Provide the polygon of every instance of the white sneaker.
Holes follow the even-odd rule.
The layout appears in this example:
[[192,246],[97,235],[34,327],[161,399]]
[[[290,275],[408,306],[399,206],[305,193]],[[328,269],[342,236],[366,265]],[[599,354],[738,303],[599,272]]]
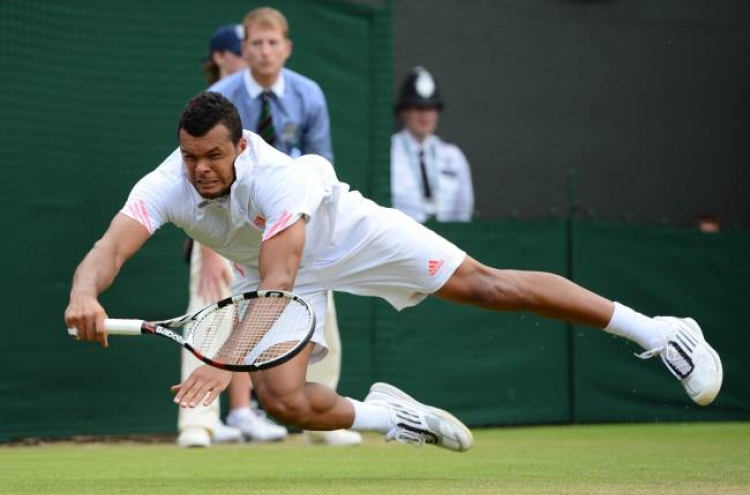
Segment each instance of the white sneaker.
[[288,435],[287,429],[271,421],[263,411],[257,408],[251,407],[251,412],[247,414],[229,414],[227,418],[227,425],[239,429],[245,438],[252,441],[261,442],[270,442],[284,440]]
[[344,446],[355,446],[362,443],[362,437],[360,433],[350,430],[338,429],[340,430],[328,431],[304,431],[306,442],[315,445]]
[[655,317],[655,319],[668,323],[672,330],[667,337],[667,343],[663,346],[636,355],[644,360],[659,354],[664,363],[672,374],[680,380],[686,391],[693,401],[702,406],[709,405],[716,397],[722,385],[723,373],[721,361],[717,353],[705,340],[698,324],[691,318]]
[[235,443],[244,441],[244,437],[242,431],[238,428],[225,425],[221,420],[217,420],[217,421],[213,428],[212,435],[212,442],[217,444],[224,443]]
[[206,448],[211,446],[211,436],[209,432],[206,428],[198,426],[191,426],[182,430],[178,436],[177,443],[180,447],[187,448]]
[[384,383],[375,383],[363,402],[386,405],[391,410],[393,427],[385,436],[386,441],[396,440],[403,443],[430,444],[461,452],[466,451],[473,446],[473,436],[470,430],[454,416],[443,410],[422,404],[395,387]]

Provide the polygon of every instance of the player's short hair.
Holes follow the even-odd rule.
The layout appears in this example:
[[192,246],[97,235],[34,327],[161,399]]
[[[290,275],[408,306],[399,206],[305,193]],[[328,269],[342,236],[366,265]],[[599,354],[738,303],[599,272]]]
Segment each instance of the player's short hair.
[[287,19],[279,10],[269,7],[261,7],[252,10],[245,15],[243,22],[246,33],[250,24],[255,24],[260,27],[280,28],[285,38],[289,38],[289,27]]
[[219,93],[206,91],[198,94],[190,100],[183,111],[179,121],[177,131],[179,140],[179,132],[183,129],[192,136],[199,137],[203,136],[216,126],[222,124],[229,129],[233,143],[237,145],[241,139],[243,130],[240,117],[236,107],[232,102]]

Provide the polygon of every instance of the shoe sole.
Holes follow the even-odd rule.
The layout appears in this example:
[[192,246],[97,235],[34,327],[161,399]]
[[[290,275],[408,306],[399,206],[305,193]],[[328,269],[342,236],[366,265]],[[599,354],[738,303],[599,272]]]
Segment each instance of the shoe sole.
[[691,398],[698,404],[702,406],[706,406],[712,403],[718,395],[723,381],[723,369],[720,357],[710,344],[708,344],[704,337],[701,329],[697,322],[691,318],[683,318],[682,321],[699,337],[702,344],[708,351],[713,360],[718,373],[718,379],[716,384],[710,390]]
[[[423,404],[399,389],[386,383],[378,382],[371,386],[370,393],[375,392],[391,396],[414,405],[428,410],[435,415],[446,421],[451,423],[459,428],[454,428],[459,445],[458,452],[464,452],[470,449],[473,445],[473,435],[469,429],[459,420],[447,411],[438,408]],[[440,445],[448,448],[445,445]]]
[[693,318],[661,317],[661,319],[670,321],[678,325],[682,324],[687,327],[690,332],[698,339],[699,345],[703,345],[711,357],[718,372],[718,378],[714,386],[700,394],[693,396],[688,393],[693,401],[699,405],[704,406],[710,405],[716,398],[723,382],[723,369],[720,357],[710,344],[706,341],[701,328]]
[[[201,448],[209,448],[211,445],[211,438],[206,431],[205,437],[199,434],[193,435],[187,434],[186,436],[185,432],[181,432],[177,439],[177,445],[182,448],[198,449]],[[195,428],[196,427],[189,427],[188,430]],[[202,438],[197,438],[199,436]]]

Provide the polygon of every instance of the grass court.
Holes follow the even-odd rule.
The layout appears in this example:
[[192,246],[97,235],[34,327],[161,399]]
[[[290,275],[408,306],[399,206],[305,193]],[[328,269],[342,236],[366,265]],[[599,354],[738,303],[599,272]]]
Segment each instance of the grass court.
[[299,434],[279,444],[249,444],[219,445],[206,449],[181,449],[170,443],[107,442],[99,443],[53,442],[30,446],[0,445],[0,493],[44,495],[71,494],[177,494],[332,495],[495,494],[512,495],[573,494],[580,495],[637,494],[651,495],[750,494],[750,422],[744,423],[705,423],[521,427],[474,430],[476,445],[469,453],[459,454],[431,447],[416,447],[384,442],[380,436],[368,433],[362,446],[350,448],[321,447],[304,444]]

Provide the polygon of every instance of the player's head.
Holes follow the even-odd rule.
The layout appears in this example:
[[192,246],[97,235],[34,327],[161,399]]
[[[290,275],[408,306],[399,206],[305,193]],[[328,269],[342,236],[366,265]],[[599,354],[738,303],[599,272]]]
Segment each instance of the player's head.
[[251,11],[245,16],[243,23],[245,30],[244,55],[249,65],[253,76],[256,81],[265,87],[270,87],[277,79],[292,51],[292,43],[289,37],[289,29],[287,20],[281,12],[269,7],[261,7]]
[[413,69],[403,82],[395,109],[408,131],[416,138],[421,140],[434,133],[438,124],[439,114],[444,105],[433,76],[423,67],[419,66]]
[[205,198],[212,199],[228,194],[231,186],[235,179],[234,161],[247,145],[242,133],[241,121],[236,107],[221,94],[212,92],[202,92],[190,100],[183,111],[178,126],[178,137],[181,152],[189,180],[199,194]]
[[248,66],[242,52],[242,46],[244,39],[244,27],[239,24],[228,24],[220,27],[215,31],[209,42],[209,50],[208,55],[205,59],[203,68],[204,76],[209,85],[214,83],[220,79],[236,72],[247,68]]

